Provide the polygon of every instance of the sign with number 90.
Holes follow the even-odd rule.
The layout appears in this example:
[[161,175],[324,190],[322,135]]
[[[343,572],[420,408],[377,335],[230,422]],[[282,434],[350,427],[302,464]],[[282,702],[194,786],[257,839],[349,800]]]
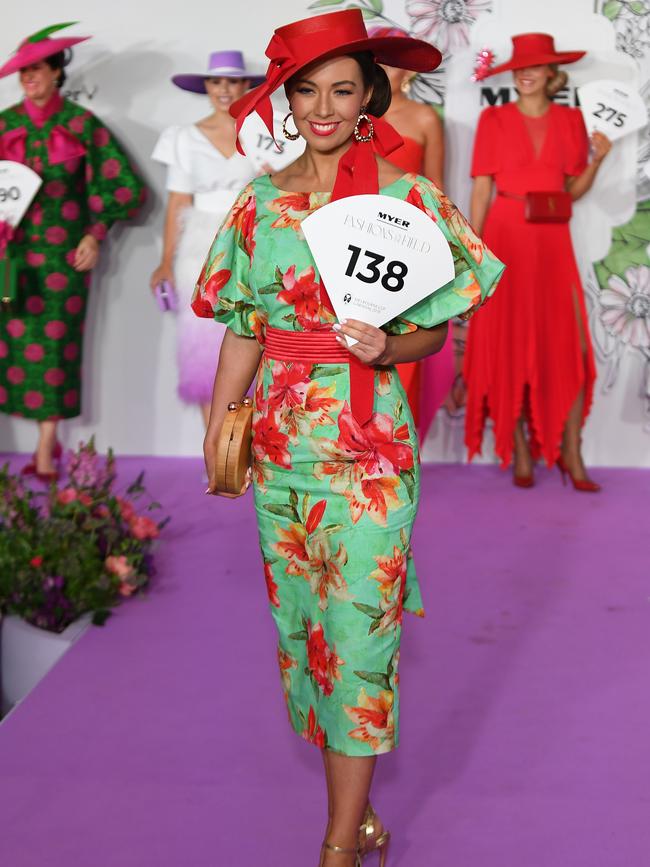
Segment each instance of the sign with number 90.
[[15,228],[20,222],[41,185],[43,181],[38,174],[23,164],[6,160],[0,160],[0,220],[5,221]]

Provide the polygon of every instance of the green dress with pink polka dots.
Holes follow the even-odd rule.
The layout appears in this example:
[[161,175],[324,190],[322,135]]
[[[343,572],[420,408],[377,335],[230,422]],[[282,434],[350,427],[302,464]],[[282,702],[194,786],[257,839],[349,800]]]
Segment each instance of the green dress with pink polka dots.
[[102,242],[113,222],[133,215],[143,199],[144,186],[107,128],[89,110],[58,97],[57,110],[41,122],[34,120],[23,102],[0,113],[0,159],[24,163],[40,175],[43,183],[7,247],[7,257],[16,264],[17,274],[10,301],[0,309],[0,411],[39,420],[70,418],[80,415],[82,339],[90,274],[77,272],[73,266],[76,248],[83,236],[89,233]]

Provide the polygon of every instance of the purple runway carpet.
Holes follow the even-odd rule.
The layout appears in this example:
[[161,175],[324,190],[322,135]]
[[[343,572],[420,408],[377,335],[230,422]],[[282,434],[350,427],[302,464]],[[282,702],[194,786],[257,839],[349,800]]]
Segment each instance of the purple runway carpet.
[[[422,506],[416,527],[415,555],[427,609],[427,619],[406,618],[402,660],[402,746],[379,761],[374,802],[395,837],[388,867],[645,867],[650,861],[650,666],[648,519],[650,472],[598,470],[605,492],[591,497],[562,488],[559,477],[542,470],[535,490],[514,490],[505,474],[492,467],[429,466],[424,469]],[[319,751],[294,736],[286,721],[250,497],[237,502],[204,497],[200,462],[189,459],[123,459],[119,465],[128,479],[144,464],[150,489],[174,516],[158,553],[159,579],[147,598],[126,603],[104,629],[92,628],[21,706],[0,726],[0,864],[18,867],[316,867],[326,811]]]

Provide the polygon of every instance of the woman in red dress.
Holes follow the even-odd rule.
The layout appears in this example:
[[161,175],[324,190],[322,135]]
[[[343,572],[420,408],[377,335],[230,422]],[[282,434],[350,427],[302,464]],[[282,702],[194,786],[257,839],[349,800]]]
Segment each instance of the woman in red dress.
[[[480,452],[486,418],[494,420],[495,450],[505,468],[514,457],[514,482],[521,487],[532,487],[534,461],[542,456],[549,466],[557,463],[563,475],[568,472],[577,490],[596,491],[600,487],[588,478],[581,455],[581,429],[591,406],[595,369],[582,287],[567,222],[532,222],[526,219],[526,193],[566,190],[574,201],[590,190],[601,163],[612,145],[603,134],[593,133],[590,144],[580,110],[552,104],[551,98],[568,80],[556,65],[578,61],[585,52],[555,52],[553,38],[545,34],[525,34],[513,37],[513,56],[509,62],[489,70],[489,76],[512,68],[519,97],[516,102],[485,109],[480,118],[474,146],[471,221],[475,229],[507,267],[498,295],[470,325],[465,364],[468,395],[465,438],[470,458]],[[550,206],[558,206],[559,200],[554,196]]]
[[[426,176],[439,188],[443,190],[444,150],[444,135],[442,121],[433,107],[413,100],[410,96],[411,82],[416,73],[399,68],[383,65],[391,86],[391,104],[386,114],[388,120],[402,136],[404,144],[389,156],[389,161],[405,172]],[[425,439],[434,417],[450,389],[454,378],[453,340],[449,334],[443,347],[435,356],[427,357],[421,361],[396,365],[397,369],[406,392],[421,442]],[[368,31],[371,38],[396,37],[408,37],[407,33],[395,27],[374,27]]]

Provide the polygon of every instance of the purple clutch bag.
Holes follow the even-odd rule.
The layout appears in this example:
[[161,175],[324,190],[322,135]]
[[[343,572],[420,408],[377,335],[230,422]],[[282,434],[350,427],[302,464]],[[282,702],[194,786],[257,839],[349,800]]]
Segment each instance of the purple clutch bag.
[[178,297],[175,289],[171,282],[163,280],[155,286],[154,293],[159,309],[164,312],[169,311],[176,312],[178,309]]

